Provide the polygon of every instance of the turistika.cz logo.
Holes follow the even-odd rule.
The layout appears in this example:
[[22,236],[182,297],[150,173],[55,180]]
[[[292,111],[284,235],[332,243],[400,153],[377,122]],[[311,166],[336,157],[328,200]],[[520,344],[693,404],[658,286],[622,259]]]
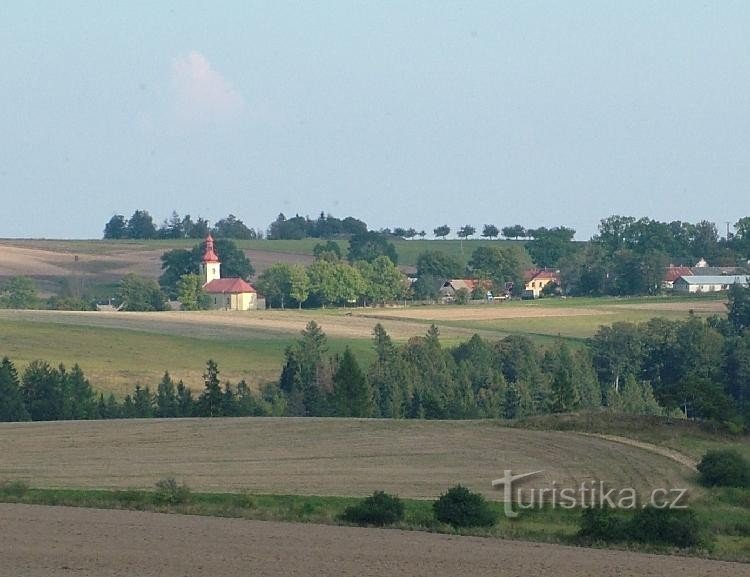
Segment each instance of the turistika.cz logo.
[[504,512],[507,517],[514,518],[520,515],[518,511],[546,507],[568,509],[605,507],[617,509],[633,509],[649,506],[661,509],[687,509],[687,488],[655,488],[644,498],[635,488],[627,487],[617,489],[607,487],[603,481],[583,481],[578,488],[560,487],[555,480],[547,487],[524,488],[519,486],[526,480],[543,473],[543,470],[514,475],[510,469],[505,469],[503,477],[491,481],[492,487],[497,489],[502,488],[504,495]]

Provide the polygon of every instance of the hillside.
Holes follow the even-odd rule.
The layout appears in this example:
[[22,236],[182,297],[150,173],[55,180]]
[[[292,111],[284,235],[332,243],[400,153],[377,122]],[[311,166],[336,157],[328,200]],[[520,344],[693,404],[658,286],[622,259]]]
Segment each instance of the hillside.
[[694,471],[682,464],[652,451],[578,433],[503,428],[493,421],[412,421],[296,418],[236,418],[232,419],[195,419],[104,421],[0,424],[5,447],[0,467],[0,479],[23,479],[41,487],[150,488],[157,479],[172,475],[197,490],[310,495],[361,496],[378,489],[413,498],[435,497],[458,481],[494,500],[502,500],[502,492],[491,489],[491,482],[510,468],[516,473],[544,470],[524,487],[539,486],[579,487],[582,481],[601,480],[613,487],[632,487],[640,492],[656,487],[693,487]]
[[[132,273],[157,279],[161,272],[161,255],[166,251],[177,248],[190,248],[199,242],[195,240],[160,240],[138,241],[2,239],[0,243],[0,279],[15,276],[28,276],[36,279],[42,289],[53,293],[65,279],[77,285],[105,285],[116,282],[126,274]],[[313,248],[321,239],[297,240],[244,240],[235,242],[245,252],[258,273],[278,262],[309,264],[313,259]],[[408,271],[414,270],[418,255],[425,250],[440,250],[453,256],[465,264],[478,246],[524,244],[513,241],[459,240],[393,240],[399,256],[399,266]],[[338,241],[343,253],[347,251],[348,241]]]

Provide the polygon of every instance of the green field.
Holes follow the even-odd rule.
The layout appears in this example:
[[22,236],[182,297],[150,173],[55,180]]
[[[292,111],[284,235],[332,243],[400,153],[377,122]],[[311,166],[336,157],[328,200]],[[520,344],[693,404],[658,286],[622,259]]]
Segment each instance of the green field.
[[8,356],[21,368],[34,359],[43,359],[53,364],[80,365],[96,389],[121,395],[132,390],[136,383],[155,385],[165,370],[193,388],[201,388],[204,365],[209,358],[217,361],[223,378],[235,382],[243,379],[254,384],[277,379],[285,348],[294,341],[309,320],[316,320],[328,334],[331,353],[339,352],[349,345],[364,363],[373,355],[370,341],[372,328],[380,321],[397,342],[425,333],[432,322],[439,326],[444,344],[451,345],[467,339],[475,332],[491,340],[500,339],[510,334],[526,335],[541,343],[563,338],[577,346],[601,326],[615,322],[643,322],[655,316],[677,320],[687,318],[690,308],[698,315],[718,314],[724,303],[714,300],[692,300],[634,299],[625,303],[620,299],[551,299],[534,302],[519,301],[494,305],[411,307],[273,311],[250,313],[84,313],[48,311],[0,311],[0,356]]

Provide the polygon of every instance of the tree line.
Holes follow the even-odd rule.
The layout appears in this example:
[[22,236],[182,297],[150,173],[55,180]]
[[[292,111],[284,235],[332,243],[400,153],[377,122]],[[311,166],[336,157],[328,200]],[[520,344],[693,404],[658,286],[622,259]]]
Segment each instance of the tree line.
[[318,324],[311,320],[296,341],[287,347],[278,380],[253,391],[244,381],[220,383],[218,363],[208,360],[202,390],[197,396],[181,380],[175,383],[167,372],[154,389],[139,385],[121,401],[95,393],[78,365],[68,372],[63,366],[55,368],[42,361],[32,362],[20,377],[7,357],[0,366],[0,420],[43,420],[136,417],[233,416],[261,415],[449,419],[497,418],[513,419],[527,416],[606,408],[616,412],[676,416],[713,420],[738,431],[750,424],[750,289],[734,288],[730,294],[728,316],[674,321],[658,318],[640,324],[620,323],[602,327],[580,349],[559,338],[553,345],[540,346],[526,336],[512,335],[493,342],[476,335],[454,347],[445,347],[434,324],[424,336],[413,337],[403,344],[395,343],[379,323],[373,328],[373,361],[364,364],[348,346],[341,354],[330,354],[326,335]]
[[103,238],[112,240],[123,239],[203,239],[210,233],[218,238],[228,238],[244,240],[248,240],[263,238],[263,231],[256,230],[245,225],[242,220],[231,214],[217,221],[213,227],[209,226],[209,222],[200,216],[194,221],[190,215],[180,216],[176,211],[158,227],[148,211],[139,209],[134,211],[130,218],[126,219],[124,215],[116,214],[105,224]]

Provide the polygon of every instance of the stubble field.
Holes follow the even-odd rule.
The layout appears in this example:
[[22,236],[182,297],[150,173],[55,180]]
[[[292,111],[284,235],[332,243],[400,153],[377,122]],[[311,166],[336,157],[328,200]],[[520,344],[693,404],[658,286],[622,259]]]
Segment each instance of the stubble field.
[[0,424],[4,448],[0,458],[0,479],[21,479],[42,487],[73,488],[150,488],[161,478],[174,477],[195,490],[307,495],[364,496],[381,489],[411,498],[432,498],[459,482],[495,500],[502,500],[503,494],[491,488],[491,480],[501,477],[506,468],[518,473],[542,470],[527,486],[579,487],[583,481],[602,481],[615,488],[632,487],[640,492],[656,487],[693,487],[694,472],[689,466],[648,449],[577,433],[508,429],[490,421],[410,421],[284,418],[245,418],[237,419],[186,419]]

